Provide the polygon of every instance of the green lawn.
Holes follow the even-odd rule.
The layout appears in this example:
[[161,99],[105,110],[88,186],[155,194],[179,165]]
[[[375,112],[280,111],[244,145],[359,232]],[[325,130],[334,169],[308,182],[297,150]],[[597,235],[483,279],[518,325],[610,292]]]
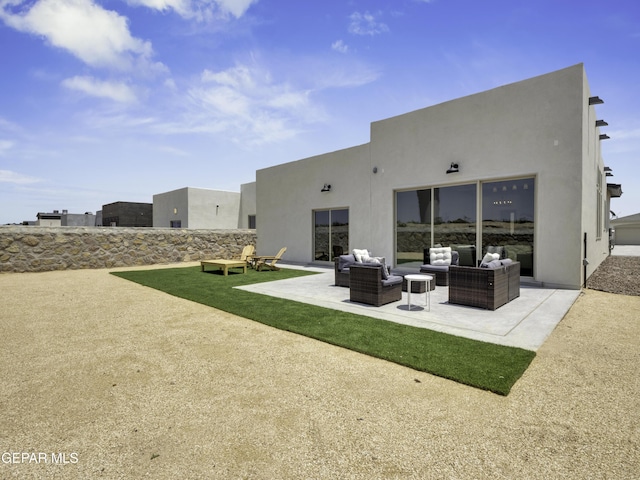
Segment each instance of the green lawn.
[[506,395],[528,367],[535,356],[535,352],[517,348],[496,345],[354,314],[239,290],[232,287],[313,274],[302,270],[282,269],[276,272],[248,270],[247,274],[230,274],[226,277],[217,271],[201,273],[199,266],[194,267],[118,272],[112,273],[125,279],[280,329],[296,333],[419,370],[502,395]]

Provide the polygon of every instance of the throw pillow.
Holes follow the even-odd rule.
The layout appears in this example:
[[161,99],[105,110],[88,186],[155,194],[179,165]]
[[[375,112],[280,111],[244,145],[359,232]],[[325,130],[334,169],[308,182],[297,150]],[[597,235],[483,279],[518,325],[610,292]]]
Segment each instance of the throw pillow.
[[451,247],[441,247],[437,248],[430,248],[430,265],[451,265],[452,261],[452,256]]
[[386,258],[384,257],[375,257],[382,266],[382,279],[384,280],[388,279],[389,275],[389,269],[387,265],[386,264]]
[[355,249],[353,250],[353,254],[355,257],[357,262],[362,263],[363,263],[363,257],[369,257],[370,255],[367,249]]
[[487,268],[489,264],[495,260],[499,260],[500,258],[500,254],[496,253],[487,253],[483,258],[480,266],[483,268]]

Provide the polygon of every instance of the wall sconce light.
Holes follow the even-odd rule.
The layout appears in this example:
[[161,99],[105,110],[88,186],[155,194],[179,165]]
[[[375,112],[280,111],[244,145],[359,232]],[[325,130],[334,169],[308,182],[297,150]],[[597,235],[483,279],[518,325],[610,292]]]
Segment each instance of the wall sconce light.
[[330,184],[326,184],[326,182],[321,190],[321,192],[330,192],[332,188]]
[[592,96],[594,97],[589,97],[589,105],[603,104],[605,102],[597,96]]
[[456,163],[454,163],[452,162],[449,169],[445,172],[448,174],[454,173],[458,173],[459,171],[459,165]]

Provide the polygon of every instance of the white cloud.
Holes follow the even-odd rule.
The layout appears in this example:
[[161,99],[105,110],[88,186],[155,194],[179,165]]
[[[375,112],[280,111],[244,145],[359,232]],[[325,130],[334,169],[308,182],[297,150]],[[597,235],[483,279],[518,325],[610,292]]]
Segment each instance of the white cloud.
[[138,6],[142,6],[160,11],[165,11],[172,10],[182,17],[187,19],[208,20],[216,16],[225,16],[230,14],[236,18],[243,16],[252,4],[259,0],[126,0],[131,5]]
[[14,142],[8,140],[4,140],[0,139],[0,156],[2,156],[9,150],[13,147],[14,143]]
[[127,85],[121,82],[113,82],[103,81],[87,76],[77,76],[63,80],[62,85],[67,88],[72,90],[76,90],[92,96],[111,99],[118,102],[127,103],[131,103],[136,101],[136,96],[132,89]]
[[332,49],[341,53],[347,53],[348,51],[348,46],[342,41],[344,40],[336,40],[331,46]]
[[376,20],[375,16],[367,12],[363,13],[355,12],[349,16],[350,22],[348,29],[349,33],[357,35],[368,35],[372,36],[390,31],[387,25]]
[[8,170],[0,170],[0,183],[4,183],[21,184],[21,185],[28,184],[36,183],[41,180],[36,178],[24,175]]
[[253,3],[257,3],[257,0],[217,0],[216,4],[217,3],[223,11],[230,13],[237,18],[243,15]]
[[257,67],[239,64],[227,70],[214,72],[206,69],[200,76],[200,83],[189,90],[189,98],[192,106],[190,112],[190,121],[185,122],[194,128],[217,132],[225,131],[235,140],[242,143],[259,144],[289,138],[299,131],[300,125],[309,124],[324,118],[319,109],[310,103],[308,90],[297,89],[286,83],[275,83],[269,73]]
[[[11,4],[4,2],[0,11],[0,16],[8,26],[20,31],[44,37],[51,45],[66,50],[92,67],[105,67],[126,70],[136,69],[147,73],[167,70],[162,64],[150,62],[153,52],[151,43],[131,36],[128,26],[128,19],[114,11],[106,10],[91,0],[40,0],[33,4]],[[16,10],[16,6],[22,7],[18,13],[10,10],[9,6]]]

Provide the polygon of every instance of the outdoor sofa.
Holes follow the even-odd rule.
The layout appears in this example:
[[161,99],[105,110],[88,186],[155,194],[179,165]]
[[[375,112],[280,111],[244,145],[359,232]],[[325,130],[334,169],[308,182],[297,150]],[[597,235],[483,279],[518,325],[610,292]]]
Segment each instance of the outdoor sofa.
[[477,307],[491,310],[495,310],[516,298],[520,295],[520,263],[505,259],[497,259],[490,262],[483,262],[480,267],[471,267],[451,265],[448,272],[449,278],[449,303]]

